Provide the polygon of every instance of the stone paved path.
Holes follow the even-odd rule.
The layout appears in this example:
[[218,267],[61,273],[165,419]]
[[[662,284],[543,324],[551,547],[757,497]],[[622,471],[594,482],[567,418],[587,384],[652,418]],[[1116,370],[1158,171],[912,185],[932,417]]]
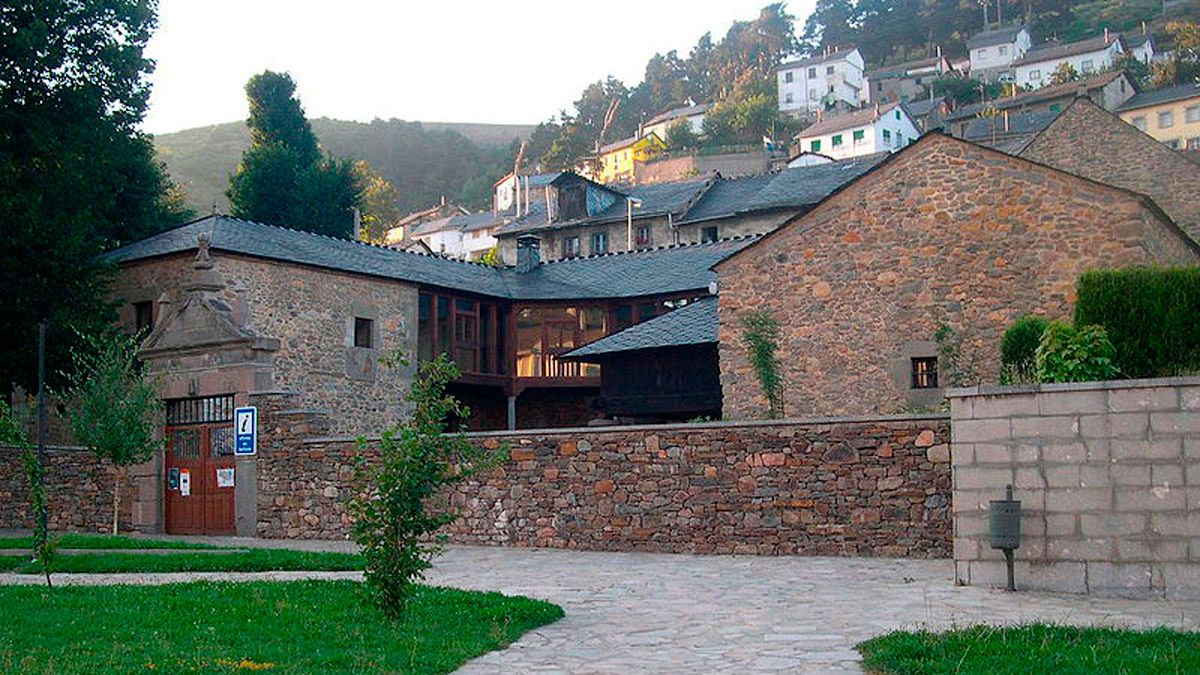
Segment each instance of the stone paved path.
[[[953,586],[949,561],[783,557],[779,558],[598,553],[568,551],[455,547],[439,559],[429,578],[432,583],[539,597],[562,605],[568,615],[562,621],[529,633],[508,649],[472,660],[462,673],[814,672],[859,672],[856,642],[898,628],[927,626],[935,629],[977,623],[1041,621],[1145,627],[1159,625],[1200,630],[1200,603],[1175,603],[1005,592]],[[270,573],[264,574],[94,575],[87,581],[156,583],[205,578],[239,579],[352,578],[354,573]],[[313,548],[346,548],[345,543],[308,544]],[[79,575],[58,575],[62,583],[78,582]],[[12,583],[16,575],[0,575],[0,583]]]

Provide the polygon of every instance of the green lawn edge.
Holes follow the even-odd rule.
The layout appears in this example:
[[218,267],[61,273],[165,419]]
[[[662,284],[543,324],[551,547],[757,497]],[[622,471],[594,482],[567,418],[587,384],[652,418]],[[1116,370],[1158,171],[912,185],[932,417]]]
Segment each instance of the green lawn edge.
[[1165,628],[1140,630],[1102,627],[1080,627],[1036,623],[1002,627],[980,625],[939,632],[925,631],[897,631],[860,643],[857,648],[863,657],[863,666],[868,672],[884,674],[992,673],[1025,675],[1042,672],[1069,673],[1177,673],[1200,672],[1200,632],[1180,632]]
[[[211,550],[232,548],[203,543],[195,543],[190,541],[168,540],[120,535],[67,533],[58,535],[52,535],[51,539],[59,548],[74,549],[201,549]],[[33,547],[33,540],[32,536],[0,536],[0,549],[25,549]]]
[[404,619],[393,623],[364,601],[361,584],[351,581],[307,581],[285,582],[198,582],[149,586],[122,585],[57,587],[31,586],[0,586],[0,672],[231,672],[262,668],[268,672],[392,672],[449,673],[470,659],[507,646],[529,631],[556,621],[565,615],[560,607],[544,601],[498,593],[420,586]]

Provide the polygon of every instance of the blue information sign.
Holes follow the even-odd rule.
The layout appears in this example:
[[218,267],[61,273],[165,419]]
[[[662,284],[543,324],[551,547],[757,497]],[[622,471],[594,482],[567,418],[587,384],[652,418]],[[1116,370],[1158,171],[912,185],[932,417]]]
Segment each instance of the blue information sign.
[[255,455],[257,442],[257,411],[255,407],[240,407],[235,410],[235,455]]

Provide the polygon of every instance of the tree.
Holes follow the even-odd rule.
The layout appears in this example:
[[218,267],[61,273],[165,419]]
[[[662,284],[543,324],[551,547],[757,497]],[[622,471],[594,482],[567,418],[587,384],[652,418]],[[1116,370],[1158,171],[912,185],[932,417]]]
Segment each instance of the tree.
[[114,467],[112,534],[119,532],[120,495],[128,467],[149,460],[164,443],[157,433],[161,426],[162,403],[156,386],[148,377],[138,359],[138,339],[133,337],[111,330],[101,335],[84,336],[81,347],[76,350],[74,376],[69,398],[68,415],[77,442],[91,450],[98,458],[111,462]]
[[1172,57],[1166,62],[1154,64],[1152,77],[1155,87],[1161,87],[1200,81],[1200,25],[1193,22],[1174,21],[1167,24],[1166,28],[1174,45]]
[[77,334],[91,334],[111,322],[107,268],[97,257],[102,252],[190,218],[171,198],[170,184],[147,136],[137,129],[146,109],[152,63],[142,53],[155,25],[154,3],[135,0],[49,0],[41,2],[7,3],[0,12],[0,172],[0,293],[5,299],[4,319],[0,326],[0,377],[5,395],[13,382],[31,391],[36,383],[36,326],[47,319],[52,333],[46,364],[53,385],[61,382]]
[[362,208],[363,188],[360,174],[354,170],[353,162],[322,155],[315,135],[295,94],[295,84],[290,75],[267,70],[251,78],[245,86],[250,112],[247,122],[251,133],[251,141],[236,172],[231,178],[227,196],[237,217],[350,239],[353,229],[354,208]]
[[[461,432],[455,432],[458,422],[469,415],[469,409],[445,392],[447,385],[461,375],[452,360],[444,354],[420,365],[407,400],[415,406],[410,420],[383,433],[379,446],[379,458],[372,463],[360,458],[356,478],[357,493],[348,506],[354,519],[353,533],[366,561],[364,573],[367,592],[374,603],[388,618],[400,618],[409,604],[416,580],[421,579],[440,549],[433,536],[457,517],[445,508],[434,511],[435,501],[445,497],[446,490],[505,459],[505,450],[489,451],[471,443]],[[387,361],[390,366],[405,365],[404,359],[394,356]]]
[[700,140],[698,135],[694,132],[690,121],[686,119],[681,119],[670,125],[667,129],[667,134],[666,142],[669,149],[674,150],[686,150],[696,148],[699,144]]
[[1079,80],[1079,75],[1075,68],[1068,62],[1063,62],[1050,74],[1049,81],[1050,85],[1057,85]]
[[363,186],[362,197],[362,229],[360,235],[361,240],[373,243],[382,243],[388,228],[403,216],[399,206],[399,195],[394,186],[375,172],[373,168],[364,160],[359,160],[354,166],[359,182]]

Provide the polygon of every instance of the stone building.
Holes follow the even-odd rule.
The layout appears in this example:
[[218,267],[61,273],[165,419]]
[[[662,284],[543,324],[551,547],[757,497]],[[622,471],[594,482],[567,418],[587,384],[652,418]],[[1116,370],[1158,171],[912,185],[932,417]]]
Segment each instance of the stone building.
[[[998,376],[1000,336],[1015,318],[1027,313],[1069,319],[1078,275],[1087,269],[1149,263],[1200,263],[1200,247],[1148,197],[938,134],[929,134],[823,201],[820,205],[715,266],[719,279],[719,340],[723,414],[728,418],[757,417],[766,408],[740,338],[739,322],[746,311],[769,310],[783,329],[778,352],[786,385],[786,414],[854,414],[940,406],[942,386],[979,378],[993,380]],[[940,346],[935,336],[944,325],[949,330]]]

